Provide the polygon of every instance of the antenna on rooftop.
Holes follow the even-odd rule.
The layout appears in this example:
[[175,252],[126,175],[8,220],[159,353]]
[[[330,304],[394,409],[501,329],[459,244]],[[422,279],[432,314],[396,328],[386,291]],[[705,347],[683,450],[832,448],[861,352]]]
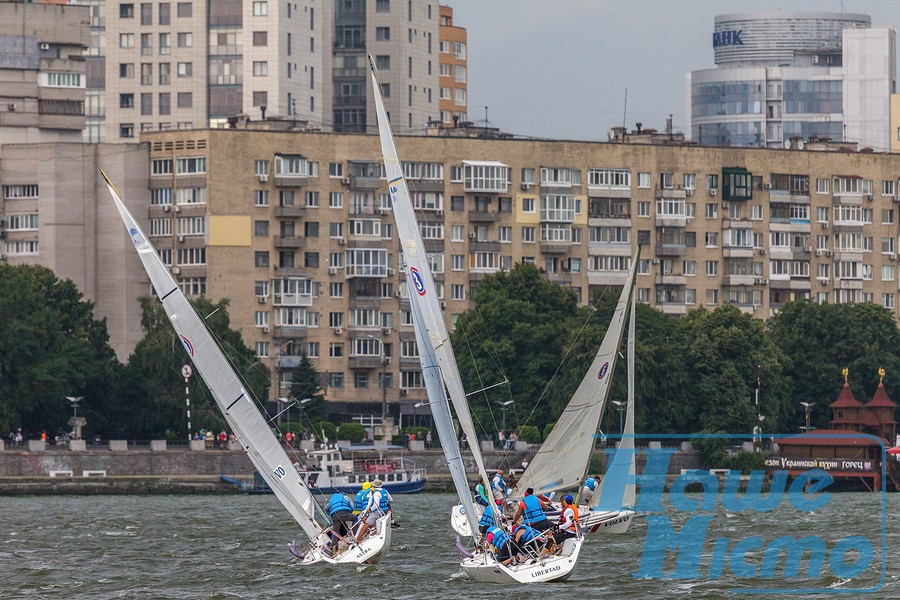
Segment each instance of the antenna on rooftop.
[[625,89],[624,105],[623,112],[623,128],[627,127],[626,123],[627,107],[627,86]]

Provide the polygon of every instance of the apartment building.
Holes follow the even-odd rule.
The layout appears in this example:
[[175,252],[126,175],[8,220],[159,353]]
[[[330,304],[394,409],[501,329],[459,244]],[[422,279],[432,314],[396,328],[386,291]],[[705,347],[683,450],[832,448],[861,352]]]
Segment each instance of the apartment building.
[[81,56],[88,43],[88,11],[85,7],[3,2],[0,6],[0,110],[0,143],[49,142],[80,141],[85,122],[85,64]]
[[[537,263],[551,280],[570,287],[584,305],[597,293],[623,284],[637,244],[644,245],[637,283],[638,298],[669,314],[729,303],[758,318],[767,318],[790,300],[807,297],[819,302],[875,302],[897,313],[900,156],[830,151],[743,149],[553,141],[408,136],[397,139],[415,205],[450,328],[457,314],[472,308],[472,294],[481,279],[521,261]],[[242,129],[156,132],[146,136],[150,149],[149,236],[187,293],[230,298],[232,322],[274,371],[273,397],[304,353],[313,359],[337,413],[379,415],[382,397],[407,414],[425,398],[377,136]]]
[[440,121],[443,126],[451,126],[468,121],[468,108],[467,83],[468,77],[467,64],[467,29],[455,25],[453,21],[453,8],[448,6],[440,6],[440,52],[439,56],[440,66]]

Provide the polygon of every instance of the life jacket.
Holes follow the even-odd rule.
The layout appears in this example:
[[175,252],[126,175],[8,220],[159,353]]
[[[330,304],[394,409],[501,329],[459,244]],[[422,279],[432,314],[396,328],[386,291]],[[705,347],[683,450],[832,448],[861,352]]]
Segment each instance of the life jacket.
[[579,518],[579,514],[577,506],[574,504],[570,504],[561,510],[559,523],[560,527],[564,524],[566,520],[565,515],[566,510],[571,509],[573,512],[573,518],[571,526],[566,530],[573,533],[577,533],[577,529]]
[[485,507],[484,512],[479,522],[479,526],[483,526],[490,527],[494,525],[494,520],[493,516],[492,507],[489,505]]
[[506,484],[502,477],[498,474],[495,474],[491,482],[491,486],[493,490],[499,491],[505,494],[506,488]]
[[523,519],[523,523],[527,525],[545,520],[546,516],[543,511],[540,500],[535,495],[528,495],[523,498],[522,503],[524,504]]
[[541,536],[541,532],[533,528],[526,525],[518,525],[514,531],[514,534],[518,533],[521,529],[523,532],[519,540],[522,543],[527,543]]
[[592,478],[588,478],[583,485],[592,491],[595,491],[597,485],[597,481],[595,478],[591,477]]
[[341,511],[345,511],[352,512],[352,507],[346,497],[338,493],[334,493],[331,497],[328,504],[329,514],[330,516]]
[[376,490],[379,494],[379,503],[377,509],[383,514],[387,513],[389,509],[389,499],[388,492],[381,488],[377,489],[373,488],[373,497]]
[[496,526],[490,527],[486,533],[493,533],[492,545],[499,549],[503,549],[507,542],[511,541],[512,537],[502,529]]
[[369,490],[360,490],[355,497],[353,508],[354,512],[358,511],[360,512],[366,509],[370,492]]

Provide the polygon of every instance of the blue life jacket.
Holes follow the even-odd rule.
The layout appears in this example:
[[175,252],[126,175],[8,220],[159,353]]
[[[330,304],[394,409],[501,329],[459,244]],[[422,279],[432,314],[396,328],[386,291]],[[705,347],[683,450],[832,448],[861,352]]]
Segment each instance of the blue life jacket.
[[531,541],[541,536],[541,532],[533,528],[526,525],[522,525],[517,527],[515,531],[516,533],[520,530],[524,530],[519,540],[523,544]]
[[[377,508],[382,514],[386,513],[389,509],[389,496],[387,491],[381,488],[378,488],[380,499]],[[374,497],[374,487],[372,493]]]
[[483,526],[490,527],[494,525],[494,520],[493,515],[492,508],[489,504],[488,506],[486,506],[483,514],[479,522],[479,526]]
[[524,497],[522,501],[525,505],[523,513],[523,523],[527,525],[545,520],[547,518],[542,509],[540,501],[536,496],[532,494]]
[[340,493],[336,493],[331,496],[328,505],[328,511],[330,516],[340,511],[345,511],[352,512],[352,507],[346,497]]
[[493,490],[499,491],[505,495],[507,487],[505,482],[499,474],[495,474],[495,475],[492,479],[491,486]]
[[588,478],[584,483],[584,486],[591,490],[591,491],[595,491],[596,488],[598,483],[596,479],[594,477],[590,477],[592,478]]
[[493,538],[491,544],[497,548],[503,550],[506,543],[512,540],[511,536],[499,527],[493,526],[485,533],[493,533]]
[[367,506],[370,493],[370,490],[360,490],[355,497],[353,508],[354,511],[361,511],[365,510]]

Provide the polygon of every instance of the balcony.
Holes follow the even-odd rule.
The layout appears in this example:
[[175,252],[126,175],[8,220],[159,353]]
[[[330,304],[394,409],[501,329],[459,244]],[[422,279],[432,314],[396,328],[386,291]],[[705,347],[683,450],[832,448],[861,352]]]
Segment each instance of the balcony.
[[302,187],[308,185],[308,177],[304,175],[282,174],[275,174],[274,179],[275,185],[281,187]]
[[276,276],[285,277],[306,277],[308,272],[307,268],[292,266],[287,266],[281,267],[275,264],[274,269]]
[[[306,339],[308,335],[308,329],[304,326],[282,326],[276,325],[274,328],[274,339],[283,341],[290,340]],[[293,358],[291,357],[281,357],[282,359],[287,358]]]
[[[364,355],[362,356],[353,356],[349,357],[349,367],[352,369],[374,369],[382,366],[382,357],[379,355]],[[389,365],[389,359],[385,364]]]
[[684,286],[686,283],[686,279],[684,275],[670,273],[666,274],[661,274],[656,277],[656,285],[671,285]]
[[484,211],[469,211],[469,221],[474,223],[491,222],[498,222],[500,219],[500,212]]
[[351,177],[350,185],[351,189],[364,190],[376,190],[380,189],[382,182],[381,178],[363,177]]
[[683,243],[665,243],[657,242],[655,250],[657,256],[683,256],[686,252],[686,245]]
[[545,254],[565,254],[571,252],[572,245],[572,241],[541,241],[541,252]]
[[497,253],[501,252],[501,246],[500,242],[483,240],[470,240],[469,247],[470,251],[477,251]]
[[275,207],[274,212],[275,217],[286,218],[298,218],[306,216],[306,207],[290,206],[279,206]]
[[274,242],[275,247],[278,248],[297,249],[306,247],[306,238],[304,238],[293,236],[276,236]]
[[546,275],[548,280],[554,283],[565,285],[570,285],[572,282],[572,274],[569,272],[547,272]]
[[752,258],[754,254],[754,250],[752,246],[723,246],[723,256],[726,258]]

